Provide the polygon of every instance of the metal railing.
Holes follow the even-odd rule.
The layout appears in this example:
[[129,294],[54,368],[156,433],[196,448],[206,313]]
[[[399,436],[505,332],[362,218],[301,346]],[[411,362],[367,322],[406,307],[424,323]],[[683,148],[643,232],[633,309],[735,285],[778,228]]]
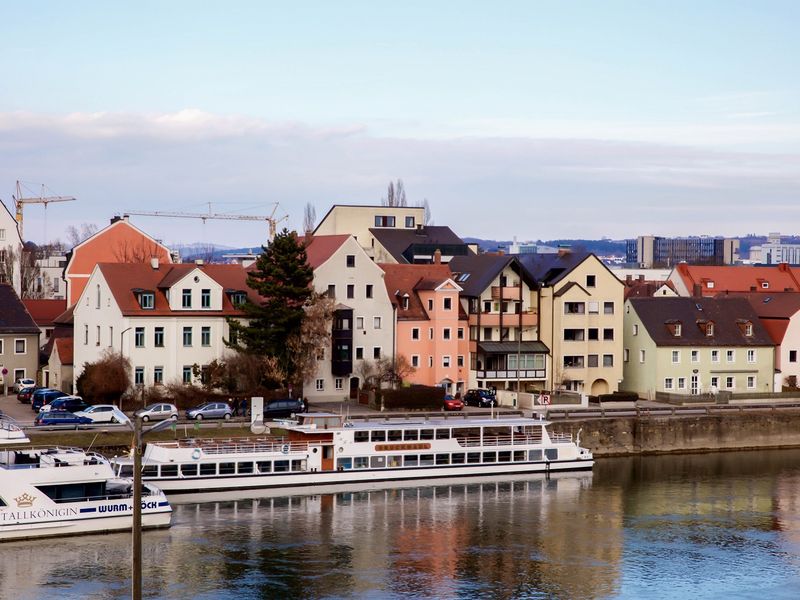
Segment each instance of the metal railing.
[[520,434],[512,436],[485,436],[481,439],[480,437],[455,437],[460,447],[487,447],[506,446],[523,445],[538,444],[542,442],[542,435],[528,435]]
[[543,412],[545,418],[551,421],[578,419],[588,419],[629,417],[644,418],[664,416],[687,416],[733,414],[768,412],[773,413],[784,411],[800,411],[800,402],[797,403],[761,404],[716,405],[664,406],[652,407],[612,408],[599,406],[577,409],[548,409]]
[[270,452],[278,452],[282,453],[308,451],[308,442],[289,441],[283,438],[271,439],[251,439],[245,438],[240,440],[215,441],[211,440],[182,440],[174,442],[156,442],[155,445],[167,448],[178,448],[199,449],[205,454],[210,455]]

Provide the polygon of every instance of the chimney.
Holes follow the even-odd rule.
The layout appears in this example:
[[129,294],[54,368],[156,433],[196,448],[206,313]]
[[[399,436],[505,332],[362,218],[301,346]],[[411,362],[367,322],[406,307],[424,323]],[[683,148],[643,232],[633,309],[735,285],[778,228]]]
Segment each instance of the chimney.
[[626,274],[626,284],[629,285],[632,283],[633,279],[633,275],[631,274]]
[[158,270],[159,268],[159,259],[156,257],[151,257],[150,260],[150,264],[152,269],[154,270]]
[[697,283],[693,284],[692,295],[694,297],[702,297],[702,288],[701,284]]
[[433,263],[439,265],[437,264],[441,264],[441,258],[442,254],[440,249],[437,248],[434,253],[433,256]]
[[641,274],[638,277],[638,281],[640,282],[644,282],[645,280],[645,275]]
[[200,266],[204,265],[204,260],[202,259],[195,259],[195,265]]

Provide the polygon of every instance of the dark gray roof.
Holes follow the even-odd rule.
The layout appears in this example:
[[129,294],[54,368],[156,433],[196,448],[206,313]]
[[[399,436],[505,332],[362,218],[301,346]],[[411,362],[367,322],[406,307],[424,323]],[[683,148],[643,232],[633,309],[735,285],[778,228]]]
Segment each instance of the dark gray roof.
[[465,256],[456,256],[448,264],[453,274],[453,280],[465,290],[461,294],[467,297],[479,296],[492,282],[507,265],[511,264],[516,271],[521,273],[522,278],[529,286],[534,287],[534,281],[520,265],[516,257],[509,255],[487,254],[472,254]]
[[507,341],[503,342],[478,342],[479,349],[486,353],[501,353],[510,354],[518,352],[535,353],[549,353],[548,347],[540,341],[523,341],[519,342],[513,341]]
[[[704,298],[694,297],[644,297],[628,299],[653,341],[659,346],[773,346],[774,344],[751,305],[745,298],[737,297]],[[710,321],[714,323],[714,336],[707,336],[701,324]],[[681,323],[681,334],[678,338],[672,334],[668,324]],[[752,323],[753,335],[749,337],[744,334],[742,325],[746,322]]]
[[441,246],[442,254],[451,255],[454,250],[466,255],[469,251],[468,245],[447,226],[423,226],[415,229],[371,228],[370,232],[393,257],[398,263],[409,263],[407,250],[414,245],[428,246]]
[[34,320],[28,312],[10,284],[0,284],[0,333],[27,334],[27,333],[38,334],[40,331]]
[[569,252],[545,254],[525,254],[515,255],[520,261],[523,266],[538,283],[549,286],[555,284],[590,256],[590,252],[581,252],[569,251]]

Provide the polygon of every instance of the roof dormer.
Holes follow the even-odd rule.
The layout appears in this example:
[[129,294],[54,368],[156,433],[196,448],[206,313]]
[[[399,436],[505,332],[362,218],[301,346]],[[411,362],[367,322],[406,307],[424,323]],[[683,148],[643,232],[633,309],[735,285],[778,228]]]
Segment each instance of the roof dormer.
[[674,337],[681,337],[682,333],[682,325],[681,321],[675,319],[671,319],[664,322],[670,334]]

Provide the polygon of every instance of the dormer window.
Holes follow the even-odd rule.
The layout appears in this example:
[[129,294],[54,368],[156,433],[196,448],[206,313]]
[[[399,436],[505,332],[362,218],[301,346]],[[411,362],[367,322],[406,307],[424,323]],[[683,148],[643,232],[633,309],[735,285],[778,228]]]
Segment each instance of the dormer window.
[[682,329],[682,325],[680,321],[674,320],[670,320],[665,323],[668,330],[670,334],[674,337],[681,337]]
[[142,309],[150,310],[154,309],[154,292],[142,292],[139,297],[139,302]]
[[187,309],[192,307],[192,289],[182,289],[182,308]]
[[709,289],[713,289],[715,286],[715,284],[713,280],[708,280],[706,283],[706,287]]
[[761,284],[761,288],[764,289],[769,289],[769,282],[767,281],[762,281]]
[[404,295],[402,299],[402,307],[405,311],[406,310],[409,308],[409,299],[408,295]]
[[745,336],[750,337],[752,337],[753,333],[753,327],[752,323],[746,323],[744,328],[744,332]]
[[245,303],[247,299],[246,292],[238,291],[231,294],[231,301],[234,306],[239,306]]
[[714,334],[714,323],[709,321],[706,325],[706,330],[705,332],[707,337],[712,337]]

